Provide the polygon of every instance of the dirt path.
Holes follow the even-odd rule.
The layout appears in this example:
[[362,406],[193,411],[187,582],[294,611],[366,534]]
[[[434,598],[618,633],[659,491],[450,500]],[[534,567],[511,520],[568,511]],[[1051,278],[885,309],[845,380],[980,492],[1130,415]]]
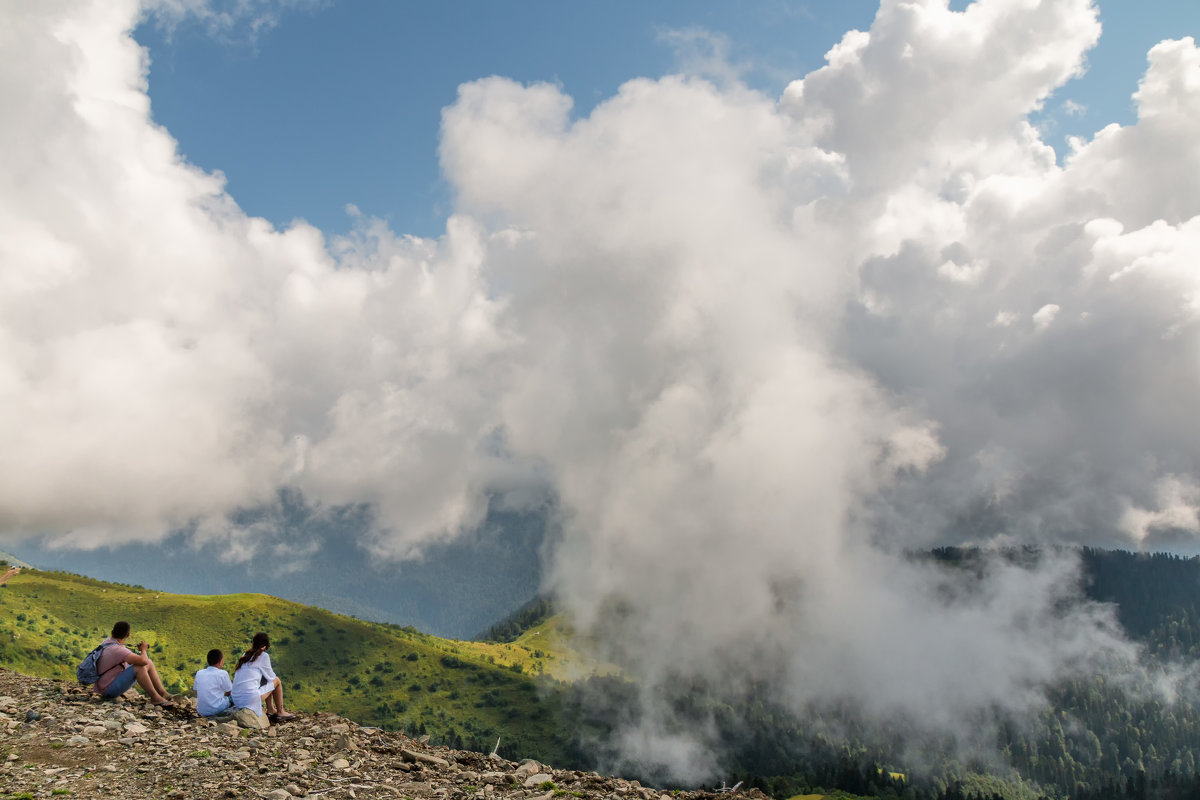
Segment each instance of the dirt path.
[[0,577],[0,585],[4,584],[8,579],[17,574],[21,571],[19,567],[12,567]]

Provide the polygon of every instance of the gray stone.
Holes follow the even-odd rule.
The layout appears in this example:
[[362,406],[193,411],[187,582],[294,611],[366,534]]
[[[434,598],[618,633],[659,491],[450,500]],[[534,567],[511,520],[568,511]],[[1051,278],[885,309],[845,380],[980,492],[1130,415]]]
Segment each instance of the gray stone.
[[25,715],[25,722],[29,723],[38,721],[42,719],[42,715],[38,711],[28,710]]
[[285,789],[279,788],[271,791],[264,796],[270,800],[289,800],[293,795]]
[[550,780],[550,775],[535,773],[528,776],[523,783],[523,788],[535,788],[539,787],[546,782]]
[[405,759],[411,762],[428,764],[444,768],[449,768],[449,762],[442,758],[418,751],[402,748],[400,752]]
[[350,765],[346,759],[339,758],[333,761],[331,765],[334,769],[341,770],[349,769]]

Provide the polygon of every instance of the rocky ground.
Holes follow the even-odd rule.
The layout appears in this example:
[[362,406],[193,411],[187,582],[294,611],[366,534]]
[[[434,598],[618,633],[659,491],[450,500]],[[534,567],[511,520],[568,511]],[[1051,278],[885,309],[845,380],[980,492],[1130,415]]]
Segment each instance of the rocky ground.
[[215,798],[399,798],[441,800],[554,800],[559,797],[604,800],[723,800],[766,799],[760,792],[683,792],[669,794],[629,781],[583,772],[555,769],[530,760],[516,763],[494,756],[433,746],[400,734],[362,726],[330,714],[301,714],[296,720],[259,731],[197,717],[186,701],[177,709],[159,710],[133,696],[105,702],[73,683],[43,680],[0,669],[0,799],[58,797],[115,800],[185,800]]

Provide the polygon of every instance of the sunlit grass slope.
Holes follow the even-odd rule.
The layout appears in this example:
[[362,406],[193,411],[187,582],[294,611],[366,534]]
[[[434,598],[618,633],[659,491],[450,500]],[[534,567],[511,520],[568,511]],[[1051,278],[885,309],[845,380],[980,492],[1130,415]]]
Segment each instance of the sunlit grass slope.
[[511,643],[475,642],[455,642],[453,646],[462,652],[471,652],[480,657],[504,666],[518,665],[521,670],[530,674],[545,675],[560,681],[570,682],[595,675],[616,675],[621,673],[616,666],[600,661],[579,646],[587,644],[573,635],[573,631],[563,616],[559,615],[546,620],[527,630]]
[[26,570],[0,587],[0,665],[33,675],[73,679],[76,665],[109,631],[116,620],[128,620],[133,628],[130,645],[144,638],[165,682],[172,691],[187,690],[211,647],[223,649],[229,669],[257,630],[272,635],[272,662],[284,682],[286,705],[302,710],[336,712],[366,724],[430,734],[437,740],[478,749],[491,748],[499,736],[502,753],[556,759],[566,745],[566,735],[556,722],[557,712],[554,688],[557,676],[594,673],[579,654],[564,646],[560,623],[547,623],[511,645],[445,640],[408,628],[368,622],[260,594],[209,596],[179,595],[102,582],[70,574]]

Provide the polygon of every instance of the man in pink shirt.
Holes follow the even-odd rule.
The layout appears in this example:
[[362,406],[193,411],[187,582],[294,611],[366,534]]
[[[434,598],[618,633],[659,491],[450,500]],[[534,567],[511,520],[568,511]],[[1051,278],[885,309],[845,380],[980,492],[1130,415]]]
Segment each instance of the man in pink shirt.
[[148,644],[144,641],[139,642],[137,654],[131,651],[124,645],[131,629],[128,622],[120,621],[113,626],[111,637],[100,644],[107,645],[97,659],[97,670],[99,678],[95,685],[95,692],[105,697],[116,697],[127,691],[136,682],[146,693],[154,705],[168,707],[172,705],[154,664],[147,654]]

